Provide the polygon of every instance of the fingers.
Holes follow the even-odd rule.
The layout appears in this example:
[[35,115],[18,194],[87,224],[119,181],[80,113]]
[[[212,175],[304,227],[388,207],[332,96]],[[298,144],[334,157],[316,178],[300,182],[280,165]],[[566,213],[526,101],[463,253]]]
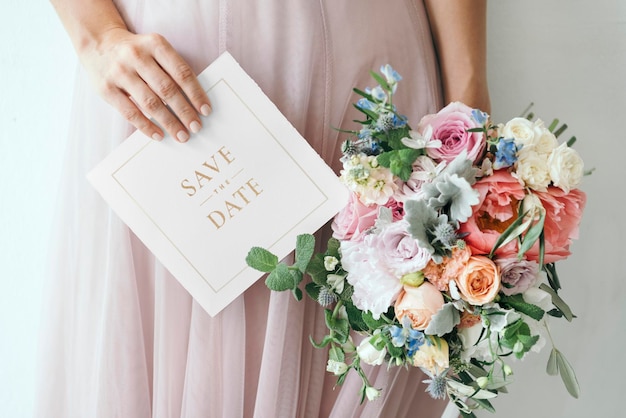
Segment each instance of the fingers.
[[[193,71],[185,61],[178,55],[167,41],[159,35],[146,35],[147,40],[150,44],[150,48],[153,52],[154,61],[138,69],[138,73],[148,86],[168,108],[163,107],[153,102],[154,97],[147,92],[143,91],[146,103],[150,108],[143,107],[175,138],[182,142],[186,141],[188,137],[187,130],[196,133],[201,127],[201,121],[197,113],[207,116],[210,112],[211,107],[209,99],[197,79]],[[172,113],[185,128],[180,129],[176,121],[171,119],[164,109]]]
[[139,35],[126,32],[116,32],[117,37],[110,42],[111,48],[107,49],[105,54],[100,54],[94,65],[97,83],[100,87],[101,94],[132,124],[152,139],[162,139],[165,131],[177,141],[186,143],[191,133],[199,132],[202,125],[200,115],[208,115],[211,110],[211,103],[192,70],[167,41],[162,36],[155,34]]

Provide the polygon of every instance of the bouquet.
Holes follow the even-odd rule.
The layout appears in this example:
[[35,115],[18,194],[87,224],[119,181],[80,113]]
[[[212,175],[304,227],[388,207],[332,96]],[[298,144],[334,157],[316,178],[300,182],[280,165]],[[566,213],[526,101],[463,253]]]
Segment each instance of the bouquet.
[[329,348],[327,371],[335,374],[340,385],[348,373],[355,372],[362,378],[361,401],[377,399],[383,389],[372,387],[361,364],[420,368],[429,376],[427,390],[433,398],[450,398],[464,416],[471,417],[476,407],[494,411],[491,401],[512,381],[512,359],[523,359],[530,351],[539,352],[548,341],[552,346],[547,372],[560,375],[571,396],[578,397],[579,388],[573,369],[549,336],[547,316],[571,320],[576,317],[558,293],[561,287],[554,263],[569,257],[585,203],[585,194],[577,188],[584,174],[582,159],[572,147],[575,138],[560,144],[557,138],[564,130],[557,120],[548,126],[531,114],[495,125],[486,113],[454,101],[435,114],[424,116],[414,130],[392,102],[401,76],[388,65],[372,75],[378,85],[364,90],[353,89],[361,97],[354,106],[364,115],[358,131],[342,131],[352,135],[343,143],[341,180],[351,192],[346,206],[332,221],[333,236],[322,253],[315,253],[315,237],[304,233],[297,238],[294,265],[287,265],[264,248],[251,248],[246,260],[249,266],[267,273],[266,286],[275,291],[292,291],[298,300],[302,298],[301,283],[306,276],[305,292],[324,307],[328,334],[314,346]]

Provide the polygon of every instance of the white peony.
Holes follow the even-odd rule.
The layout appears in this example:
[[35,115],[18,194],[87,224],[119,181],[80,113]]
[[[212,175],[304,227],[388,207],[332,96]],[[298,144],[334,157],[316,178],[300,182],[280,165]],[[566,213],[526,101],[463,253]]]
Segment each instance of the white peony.
[[577,187],[580,183],[584,174],[583,166],[583,161],[577,151],[563,143],[552,151],[548,159],[549,173],[554,186],[561,188],[565,193],[569,193],[570,190]]

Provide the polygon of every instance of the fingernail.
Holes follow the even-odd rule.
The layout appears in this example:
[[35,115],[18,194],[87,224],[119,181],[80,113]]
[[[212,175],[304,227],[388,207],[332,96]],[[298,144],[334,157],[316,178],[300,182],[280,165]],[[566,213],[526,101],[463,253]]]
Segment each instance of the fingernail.
[[200,110],[202,115],[204,116],[208,116],[211,112],[211,107],[207,104],[205,104],[201,106]]
[[177,136],[178,141],[182,142],[186,142],[189,138],[189,134],[186,131],[182,130],[178,132],[176,138]]
[[163,138],[164,137],[160,134],[155,132],[152,136],[151,138],[156,141],[161,141]]
[[197,133],[201,128],[200,122],[194,121],[190,124],[190,129],[193,133]]

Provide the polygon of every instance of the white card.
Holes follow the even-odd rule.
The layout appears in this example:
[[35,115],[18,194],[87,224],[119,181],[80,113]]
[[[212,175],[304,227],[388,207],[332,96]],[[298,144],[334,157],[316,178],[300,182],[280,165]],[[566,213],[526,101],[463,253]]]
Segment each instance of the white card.
[[156,142],[137,131],[127,139],[88,174],[88,179],[121,218],[212,317],[241,294],[263,274],[246,266],[245,257],[252,246],[261,246],[282,258],[294,250],[297,234],[316,232],[347,203],[347,190],[334,173],[239,65],[230,54],[224,53],[197,77],[213,104],[213,114],[203,119],[203,129],[183,145],[166,136],[162,142]]

